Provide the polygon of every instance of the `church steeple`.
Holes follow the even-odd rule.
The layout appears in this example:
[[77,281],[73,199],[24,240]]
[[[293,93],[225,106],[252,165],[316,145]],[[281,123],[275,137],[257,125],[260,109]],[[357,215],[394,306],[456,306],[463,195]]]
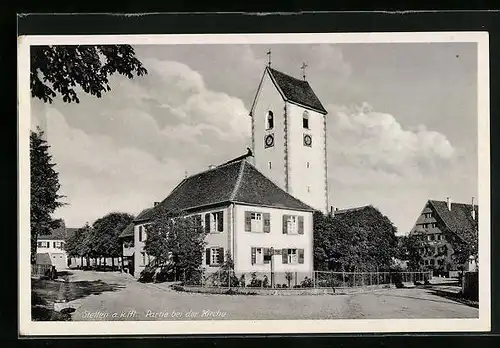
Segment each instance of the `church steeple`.
[[326,212],[328,205],[327,185],[326,118],[327,112],[307,81],[305,71],[307,65],[304,61],[302,68],[302,79],[293,77],[270,67],[270,60],[262,76],[250,113],[252,120],[252,145],[256,167],[265,174],[283,189],[314,208]]

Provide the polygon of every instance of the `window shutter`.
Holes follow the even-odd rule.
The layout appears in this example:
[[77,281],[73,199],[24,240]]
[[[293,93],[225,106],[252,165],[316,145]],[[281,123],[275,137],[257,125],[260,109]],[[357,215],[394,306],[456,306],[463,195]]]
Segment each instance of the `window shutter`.
[[253,247],[251,249],[251,263],[253,266],[256,262],[256,249],[257,248]]
[[282,222],[283,234],[287,234],[287,225],[288,215],[283,215]]
[[264,264],[269,264],[270,262],[271,255],[270,252],[270,248],[264,248]]
[[206,248],[206,265],[210,265],[210,248]]
[[217,261],[219,265],[222,265],[224,262],[224,248],[219,248],[218,260]]
[[205,233],[210,233],[210,213],[206,213],[205,216]]
[[217,228],[219,232],[222,232],[224,229],[223,219],[224,215],[222,211],[217,213],[218,217],[218,224]]
[[142,241],[142,226],[139,226],[139,241],[143,242]]
[[247,211],[245,211],[245,231],[250,232],[251,230],[251,212]]
[[304,262],[304,249],[298,249],[298,260],[299,264],[303,264]]
[[288,249],[282,249],[282,262],[283,264],[287,264],[288,262]]
[[264,222],[264,228],[263,226],[264,233],[270,233],[270,213],[265,213],[263,214]]
[[302,216],[298,216],[298,234],[304,234],[304,217]]

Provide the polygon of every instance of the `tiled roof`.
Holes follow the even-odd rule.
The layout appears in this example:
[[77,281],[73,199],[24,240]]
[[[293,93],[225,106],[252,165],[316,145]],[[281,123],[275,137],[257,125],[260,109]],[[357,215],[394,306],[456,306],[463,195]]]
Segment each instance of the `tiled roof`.
[[59,227],[59,228],[52,230],[50,235],[40,235],[38,236],[38,240],[62,240],[66,241],[80,228],[67,228],[63,226]]
[[270,74],[274,83],[276,84],[283,93],[286,100],[308,107],[323,114],[327,113],[326,109],[325,109],[307,81],[305,80],[298,79],[274,69],[267,67],[266,69]]
[[429,200],[428,203],[434,210],[437,216],[445,225],[449,230],[455,233],[460,237],[470,233],[474,233],[477,231],[478,211],[478,205],[473,205],[476,212],[476,219],[473,219],[472,214],[472,204],[456,203],[451,203],[451,210],[449,210],[446,201]]
[[333,213],[334,216],[336,216],[353,212],[355,212],[363,210],[366,208],[370,207],[369,205],[365,205],[365,206],[350,208],[338,210],[335,210]]
[[171,193],[167,198],[140,216],[136,220],[146,220],[151,218],[156,207],[165,209],[169,211],[190,211],[208,206],[233,202],[245,204],[310,211],[314,209],[290,195],[280,188],[244,159],[235,162],[231,162],[191,176],[183,180]]
[[119,238],[122,238],[134,236],[134,224],[132,223],[130,223],[121,233],[119,236]]
[[142,210],[134,220],[134,221],[147,220],[149,218],[149,214],[152,208],[147,208],[143,210]]

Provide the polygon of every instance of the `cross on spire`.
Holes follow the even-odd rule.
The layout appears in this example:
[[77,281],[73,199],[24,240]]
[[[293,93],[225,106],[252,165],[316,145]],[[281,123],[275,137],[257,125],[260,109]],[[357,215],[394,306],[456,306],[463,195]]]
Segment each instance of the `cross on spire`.
[[304,62],[303,61],[301,68],[303,76],[303,79],[306,80],[306,68],[309,66]]
[[271,49],[269,49],[266,54],[267,56],[268,54],[268,65],[270,68],[271,64]]

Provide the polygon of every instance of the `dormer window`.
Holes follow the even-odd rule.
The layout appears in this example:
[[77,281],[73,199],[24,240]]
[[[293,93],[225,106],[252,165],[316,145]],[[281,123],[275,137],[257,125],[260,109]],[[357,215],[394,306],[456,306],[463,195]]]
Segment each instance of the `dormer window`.
[[270,130],[274,128],[274,116],[272,111],[268,111],[268,113],[266,119],[266,130]]
[[306,111],[304,111],[303,116],[303,128],[305,129],[309,129],[309,113]]

